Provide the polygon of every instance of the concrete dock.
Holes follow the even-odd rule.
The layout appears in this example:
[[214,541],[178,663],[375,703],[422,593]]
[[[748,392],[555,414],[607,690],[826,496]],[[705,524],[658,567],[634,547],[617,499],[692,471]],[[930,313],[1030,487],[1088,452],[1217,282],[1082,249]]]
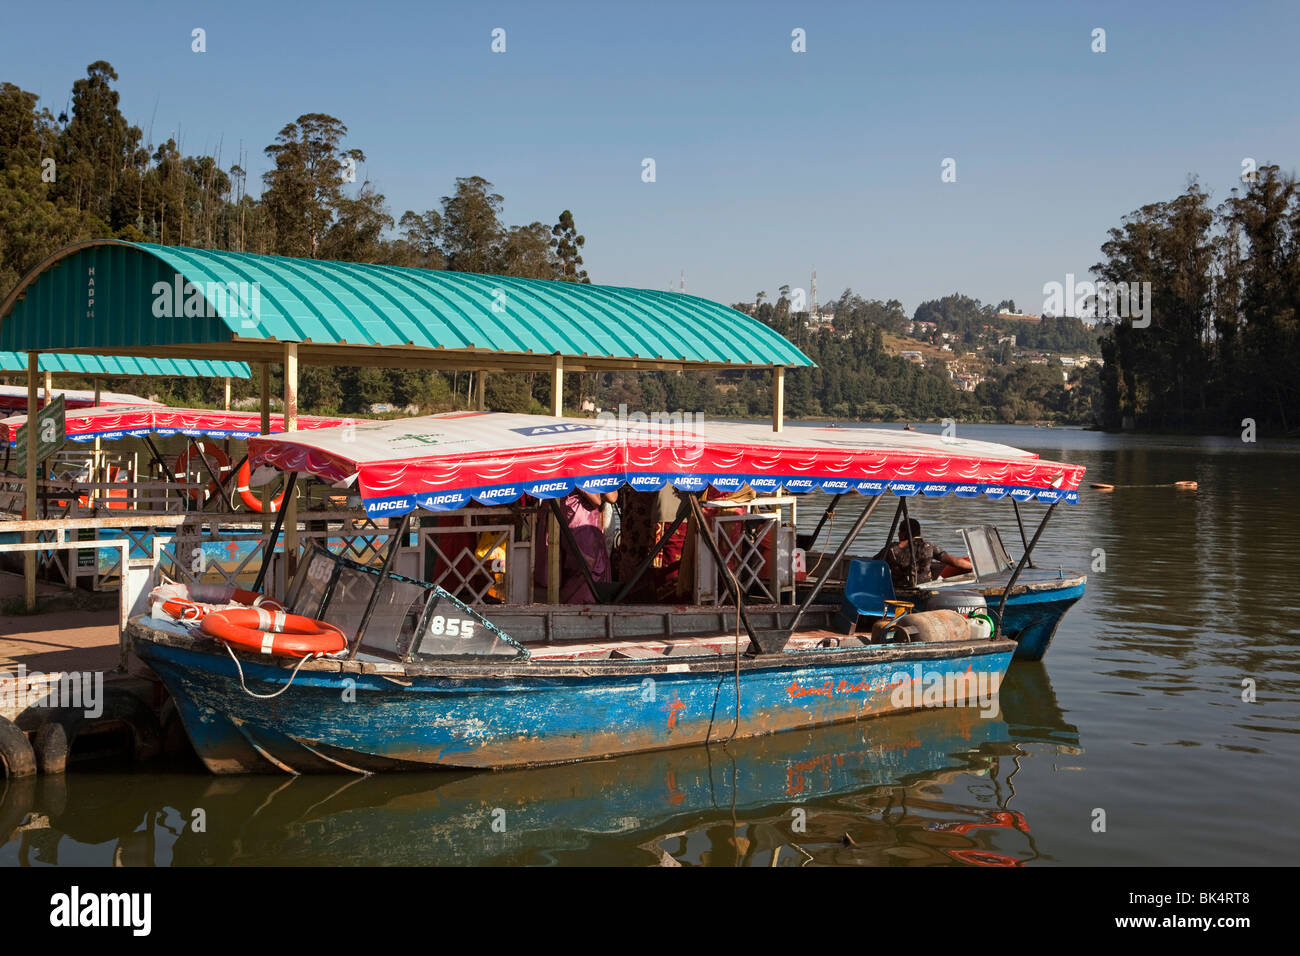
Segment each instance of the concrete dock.
[[[63,773],[79,737],[85,745],[111,731],[130,731],[121,743],[138,758],[149,759],[163,751],[163,706],[166,696],[160,684],[149,675],[123,673],[120,669],[118,596],[75,591],[44,582],[38,583],[38,611],[32,614],[20,613],[24,597],[23,575],[0,571],[0,693],[0,722],[11,726],[0,757],[0,779],[32,772]],[[87,714],[82,702],[71,708],[58,695],[67,693],[69,675],[76,675],[76,686],[95,686],[98,713]],[[174,727],[171,751],[184,744]],[[13,727],[27,737],[31,748],[12,732]]]

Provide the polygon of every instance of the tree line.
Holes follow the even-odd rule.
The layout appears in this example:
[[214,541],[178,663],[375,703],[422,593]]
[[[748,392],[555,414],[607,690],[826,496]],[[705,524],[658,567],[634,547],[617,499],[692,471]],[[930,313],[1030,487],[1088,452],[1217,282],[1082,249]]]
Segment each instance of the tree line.
[[1108,319],[1103,325],[1102,423],[1109,428],[1136,428],[1157,431],[1243,429],[1249,419],[1257,428],[1291,433],[1300,427],[1300,383],[1294,373],[1300,356],[1300,194],[1295,176],[1271,165],[1261,167],[1217,206],[1210,206],[1210,196],[1195,180],[1173,200],[1145,205],[1122,218],[1121,225],[1110,230],[1094,273],[1106,282],[1151,283],[1150,317]]

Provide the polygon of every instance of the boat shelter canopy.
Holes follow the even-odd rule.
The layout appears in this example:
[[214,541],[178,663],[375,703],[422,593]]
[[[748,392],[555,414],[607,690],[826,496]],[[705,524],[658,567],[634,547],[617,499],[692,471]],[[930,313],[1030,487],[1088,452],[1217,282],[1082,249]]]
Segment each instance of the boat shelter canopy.
[[566,370],[709,367],[798,367],[814,363],[775,331],[743,313],[704,299],[680,293],[354,263],[300,259],[109,240],[93,240],[64,247],[28,274],[0,304],[0,348],[177,358],[278,362],[284,359],[283,343],[296,343],[300,360],[308,364],[527,370],[550,370],[558,357]]
[[562,498],[575,488],[597,493],[626,485],[650,492],[668,485],[690,492],[710,486],[727,493],[748,485],[757,492],[812,492],[977,497],[1076,502],[1084,466],[1042,460],[1034,453],[998,444],[894,430],[798,426],[777,434],[757,424],[711,422],[557,418],[520,414],[463,412],[250,439],[250,463],[313,474],[340,487],[355,487],[371,516],[397,516],[419,508],[436,511],[460,508],[472,503],[507,504],[525,494],[540,498]]
[[[68,441],[83,442],[95,439],[110,440],[148,435],[247,439],[262,433],[260,413],[254,412],[172,408],[142,403],[136,406],[93,407],[67,413],[65,434]],[[304,416],[297,417],[297,428],[302,429],[336,428],[367,420],[338,417]],[[27,415],[16,415],[0,421],[0,446],[16,442],[19,428],[27,422]],[[270,418],[270,432],[284,432],[284,416],[274,413]]]
[[[251,372],[247,363],[182,359],[156,359],[126,356],[104,356],[58,353],[44,353],[38,356],[38,371],[56,374],[73,374],[93,378],[141,376],[208,378],[248,378]],[[24,352],[0,351],[0,373],[27,373],[29,356]]]
[[[154,405],[159,404],[139,396],[113,392],[71,389],[55,387],[51,389],[51,397],[63,395],[67,410],[87,408],[95,406],[130,405]],[[25,387],[0,385],[0,414],[6,415],[21,414],[25,415],[28,409],[28,392]],[[37,401],[38,409],[45,406],[45,393],[43,388],[39,392]]]

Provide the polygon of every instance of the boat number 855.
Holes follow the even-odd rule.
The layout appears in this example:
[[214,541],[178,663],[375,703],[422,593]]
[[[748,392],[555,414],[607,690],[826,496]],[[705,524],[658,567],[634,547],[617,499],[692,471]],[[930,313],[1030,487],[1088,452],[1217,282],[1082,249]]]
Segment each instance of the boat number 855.
[[473,637],[475,621],[453,618],[447,618],[437,615],[430,619],[429,630],[430,635],[444,635],[454,637],[458,636],[463,639],[469,639]]

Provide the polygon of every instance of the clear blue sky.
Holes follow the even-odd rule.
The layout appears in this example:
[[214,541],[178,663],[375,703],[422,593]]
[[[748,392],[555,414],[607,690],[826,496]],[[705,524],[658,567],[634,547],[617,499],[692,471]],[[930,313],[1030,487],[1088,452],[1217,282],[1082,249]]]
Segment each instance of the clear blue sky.
[[[119,71],[123,111],[156,144],[175,132],[185,152],[220,151],[225,168],[244,150],[252,189],[267,165],[263,151],[283,125],[305,112],[325,112],[344,120],[392,214],[434,208],[458,175],[484,175],[504,197],[507,223],[551,222],[568,206],[588,239],[587,267],[596,282],[663,289],[685,268],[688,291],[731,304],[785,284],[806,287],[814,264],[822,302],[850,286],[865,296],[901,299],[909,311],[924,299],[959,291],[991,303],[1012,296],[1024,311],[1041,311],[1043,283],[1088,272],[1110,227],[1143,203],[1173,198],[1195,174],[1220,202],[1238,181],[1244,156],[1295,170],[1300,141],[1300,6],[1293,3],[1018,3],[1014,4],[638,3],[222,2],[10,2],[0,24],[0,78],[34,91],[57,116],[89,62],[105,58]],[[207,30],[207,53],[190,52],[193,27]],[[506,29],[507,53],[491,53],[491,30]],[[791,30],[806,30],[807,53],[791,52]],[[956,159],[957,182],[941,183],[941,162]],[[1095,27],[1106,29],[1107,53],[1090,51]],[[657,182],[640,181],[644,157],[656,160]]]

